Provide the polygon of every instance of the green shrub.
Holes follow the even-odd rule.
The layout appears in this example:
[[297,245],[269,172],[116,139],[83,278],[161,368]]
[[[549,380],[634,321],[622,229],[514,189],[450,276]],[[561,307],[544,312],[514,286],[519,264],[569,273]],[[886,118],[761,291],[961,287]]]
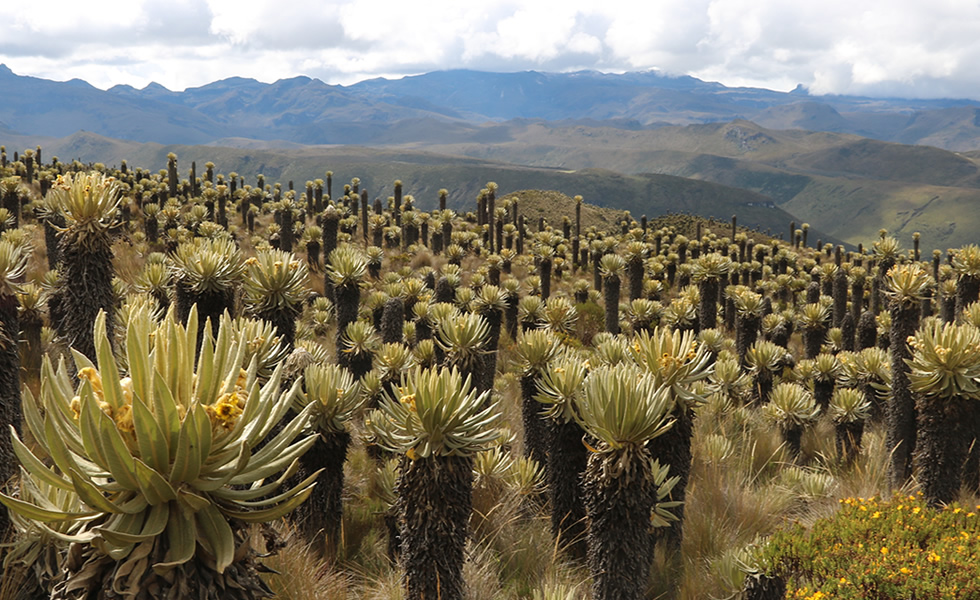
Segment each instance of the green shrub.
[[929,507],[921,493],[913,496],[896,494],[889,502],[873,498],[848,498],[840,500],[840,510],[833,516],[819,520],[809,528],[796,524],[774,535],[765,551],[771,575],[785,576],[788,582],[786,598],[816,600],[823,598],[895,600],[913,598],[980,598],[980,505],[972,511],[954,504],[938,510]]

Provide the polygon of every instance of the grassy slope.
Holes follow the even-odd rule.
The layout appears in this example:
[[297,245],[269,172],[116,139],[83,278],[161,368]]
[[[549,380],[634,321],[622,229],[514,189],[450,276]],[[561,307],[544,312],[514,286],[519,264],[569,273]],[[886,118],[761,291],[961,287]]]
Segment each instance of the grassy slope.
[[491,145],[455,145],[438,147],[442,151],[540,165],[558,165],[571,169],[615,165],[622,172],[655,172],[711,181],[761,194],[800,219],[853,245],[875,237],[882,226],[892,231],[908,246],[914,231],[922,232],[925,245],[944,248],[977,241],[972,216],[980,200],[980,180],[977,155],[950,152],[931,147],[890,144],[842,134],[768,130],[746,121],[681,127],[667,127],[650,131],[628,131],[580,126],[561,128],[532,124],[514,131],[511,142]]

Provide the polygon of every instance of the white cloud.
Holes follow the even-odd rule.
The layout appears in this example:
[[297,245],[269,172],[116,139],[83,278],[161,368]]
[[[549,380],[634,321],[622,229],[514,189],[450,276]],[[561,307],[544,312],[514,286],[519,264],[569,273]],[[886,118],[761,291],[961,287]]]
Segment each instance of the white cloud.
[[731,85],[751,85],[788,89],[801,82],[816,93],[980,96],[980,72],[973,68],[980,60],[980,5],[974,0],[890,0],[799,2],[792,0],[613,0],[431,0],[420,4],[391,0],[249,0],[89,0],[50,0],[40,8],[24,11],[22,3],[0,2],[0,60],[19,73],[63,80],[79,76],[102,88],[123,82],[138,86],[154,80],[177,90],[234,75],[269,81],[306,73],[332,83],[350,83],[360,78],[406,74],[449,68],[473,68],[489,70],[568,70],[589,68],[612,71],[659,69],[669,73],[685,73]]

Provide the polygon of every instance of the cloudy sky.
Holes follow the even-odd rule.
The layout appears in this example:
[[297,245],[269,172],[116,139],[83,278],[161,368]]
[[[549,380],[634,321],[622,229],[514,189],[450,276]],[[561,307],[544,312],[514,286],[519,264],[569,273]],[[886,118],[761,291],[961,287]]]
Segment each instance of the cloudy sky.
[[328,83],[347,84],[371,77],[396,77],[441,69],[464,68],[494,71],[564,71],[590,69],[612,72],[658,69],[668,74],[687,74],[728,85],[751,85],[786,91],[801,83],[815,93],[972,98],[980,100],[980,0],[601,0],[425,0],[419,3],[396,0],[47,0],[36,4],[5,0],[0,5],[0,60],[17,73],[59,80],[82,78],[103,89],[122,82],[139,88],[154,80],[176,91],[230,76],[250,77],[267,82],[298,75],[314,76]]

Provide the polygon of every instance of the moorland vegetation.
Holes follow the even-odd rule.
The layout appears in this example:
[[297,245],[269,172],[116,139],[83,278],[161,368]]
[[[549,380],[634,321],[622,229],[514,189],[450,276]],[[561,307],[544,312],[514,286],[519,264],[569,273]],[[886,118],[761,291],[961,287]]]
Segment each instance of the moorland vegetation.
[[0,456],[3,598],[597,598],[975,598],[980,540],[980,412],[980,246],[921,252],[919,235],[907,251],[886,231],[855,251],[812,243],[808,226],[791,224],[787,242],[702,218],[605,212],[584,221],[585,201],[529,192],[504,195],[488,182],[468,212],[448,210],[443,189],[436,210],[422,211],[399,180],[388,199],[370,199],[357,178],[337,186],[331,172],[301,188],[194,165],[184,178],[173,154],[162,171],[43,160],[41,148],[0,156]]

